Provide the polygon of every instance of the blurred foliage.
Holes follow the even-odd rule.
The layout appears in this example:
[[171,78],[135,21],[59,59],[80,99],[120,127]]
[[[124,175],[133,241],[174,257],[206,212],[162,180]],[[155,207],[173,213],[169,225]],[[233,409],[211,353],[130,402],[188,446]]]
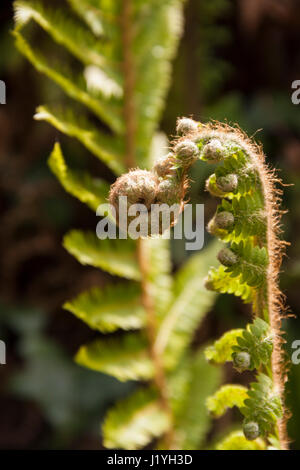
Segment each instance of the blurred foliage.
[[52,445],[61,447],[86,426],[92,426],[97,437],[98,433],[99,421],[108,403],[130,390],[130,386],[120,386],[117,381],[100,374],[94,374],[77,366],[69,358],[60,346],[45,334],[45,315],[39,311],[25,311],[21,309],[6,311],[6,323],[12,330],[20,335],[21,339],[17,348],[17,352],[25,363],[25,367],[13,375],[8,384],[8,389],[14,396],[29,400],[33,400],[38,404],[49,423],[58,432]]

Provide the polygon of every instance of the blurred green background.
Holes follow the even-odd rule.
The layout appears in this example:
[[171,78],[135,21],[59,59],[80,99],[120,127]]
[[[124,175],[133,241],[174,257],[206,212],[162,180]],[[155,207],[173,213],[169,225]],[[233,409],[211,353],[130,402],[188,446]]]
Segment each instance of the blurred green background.
[[[46,161],[55,139],[59,139],[75,166],[82,168],[84,147],[67,139],[48,125],[34,122],[32,118],[37,104],[45,102],[61,102],[64,98],[60,90],[38,74],[15,50],[10,32],[13,25],[11,0],[0,0],[0,79],[5,81],[7,88],[7,105],[0,105],[0,205],[1,209],[0,254],[1,281],[0,288],[0,337],[7,345],[7,364],[0,367],[0,449],[35,449],[52,448],[101,449],[100,422],[105,411],[117,398],[127,394],[130,387],[104,375],[86,370],[73,363],[72,356],[81,344],[96,335],[79,320],[61,309],[62,302],[95,284],[104,285],[110,276],[95,269],[79,265],[61,246],[62,235],[71,227],[93,229],[98,219],[87,208],[65,193],[48,169]],[[281,285],[292,313],[297,316],[300,304],[300,242],[298,238],[300,231],[300,107],[291,103],[292,82],[300,78],[300,10],[298,0],[188,0],[185,10],[185,30],[173,71],[173,79],[161,125],[162,130],[169,135],[174,134],[176,116],[192,115],[199,120],[217,119],[238,123],[247,132],[263,143],[269,162],[278,169],[283,180],[288,186],[284,188],[284,208],[289,209],[283,220],[283,236],[290,244],[282,268]],[[221,296],[197,334],[197,344],[217,337],[227,329],[244,325],[249,316],[249,308],[230,296]],[[300,449],[300,365],[291,365],[287,401],[293,415],[289,423],[289,432],[293,448]],[[203,192],[203,184],[210,170],[200,164],[193,171],[191,201],[205,203],[207,220],[214,213],[215,202]],[[300,339],[300,318],[285,319],[287,355],[291,358],[293,339]],[[96,158],[87,162],[92,172],[113,181],[113,175]],[[173,248],[174,268],[181,264],[186,255],[184,245],[178,242]],[[33,30],[34,41],[44,41],[43,34]],[[234,416],[230,414],[217,426],[221,427]],[[47,54],[54,55],[64,52],[51,49]]]

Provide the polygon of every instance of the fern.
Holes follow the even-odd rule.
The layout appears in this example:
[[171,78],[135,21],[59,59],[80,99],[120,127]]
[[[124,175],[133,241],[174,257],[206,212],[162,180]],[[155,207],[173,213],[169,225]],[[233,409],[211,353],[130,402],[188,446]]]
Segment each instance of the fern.
[[141,304],[141,292],[138,285],[128,283],[127,285],[119,284],[106,287],[102,289],[95,287],[88,291],[83,293],[76,298],[64,304],[64,308],[74,314],[92,328],[100,331],[104,333],[113,332],[119,329],[128,330],[141,328],[145,326],[146,320],[145,312]]
[[[266,167],[261,150],[240,131],[221,125],[202,125],[190,120],[180,120],[177,131],[184,135],[174,144],[171,171],[174,177],[160,176],[160,180],[177,199],[183,198],[188,168],[198,159],[219,164],[207,183],[207,190],[223,199],[207,229],[229,246],[219,251],[220,268],[212,267],[218,248],[216,243],[200,254],[194,254],[173,278],[166,239],[100,240],[92,233],[73,230],[64,237],[64,247],[81,263],[90,265],[127,280],[102,290],[97,287],[66,303],[65,307],[95,330],[112,334],[80,347],[75,360],[83,366],[112,375],[120,380],[142,380],[145,384],[108,413],[103,429],[104,444],[108,447],[138,449],[158,438],[160,448],[182,447],[188,449],[203,445],[209,421],[202,405],[219,380],[219,370],[204,362],[203,351],[191,354],[189,347],[196,329],[212,305],[218,292],[232,293],[253,304],[255,321],[243,330],[227,334],[205,353],[215,364],[232,360],[237,370],[256,369],[257,380],[247,388],[226,384],[207,401],[213,414],[222,414],[228,407],[237,406],[244,417],[243,433],[230,434],[217,448],[230,449],[265,449],[268,440],[273,447],[287,448],[284,399],[285,370],[282,365],[281,296],[276,284],[283,246],[278,240],[278,207],[274,174]],[[44,105],[38,108],[35,119],[46,121],[68,137],[76,139],[93,155],[102,161],[118,176],[131,167],[152,168],[152,149],[158,140],[156,132],[169,82],[171,64],[182,27],[182,0],[158,1],[70,0],[58,9],[38,0],[15,1],[16,27],[14,33],[17,47],[39,72],[55,83],[67,96],[65,107]],[[66,190],[93,209],[109,196],[106,182],[91,175],[68,168],[60,146],[56,144],[49,160],[50,167]],[[63,50],[63,62],[51,60],[31,43],[30,27],[33,23],[43,30],[51,42]],[[164,163],[155,163],[149,175],[164,169]],[[210,377],[205,387],[199,377]],[[116,335],[115,330],[133,330]],[[208,278],[203,279],[210,267]]]
[[[214,244],[200,254],[196,254],[173,276],[168,241],[161,238],[133,240],[100,240],[91,232],[72,230],[64,236],[63,245],[81,264],[99,268],[119,278],[119,282],[102,287],[96,286],[65,303],[64,308],[95,330],[105,334],[80,348],[75,357],[76,362],[82,366],[111,375],[121,381],[131,380],[144,382],[132,395],[114,406],[107,414],[103,427],[103,443],[108,448],[137,449],[146,446],[154,439],[159,439],[157,447],[193,449],[204,445],[211,419],[205,410],[205,400],[221,380],[219,371],[205,361],[203,351],[191,352],[189,347],[196,329],[213,304],[217,294],[205,290],[202,279],[209,266],[213,265],[218,246]],[[182,29],[183,0],[149,1],[127,0],[120,2],[109,0],[67,0],[59,9],[42,0],[24,0],[14,2],[16,25],[13,33],[17,48],[36,69],[59,88],[66,96],[63,107],[59,102],[38,106],[35,116],[36,121],[45,121],[70,138],[76,139],[88,151],[118,176],[132,166],[150,167],[161,151],[160,145],[168,146],[167,138],[157,130],[170,80],[171,64]],[[103,178],[68,167],[68,157],[57,141],[48,161],[49,167],[67,192],[81,201],[94,211],[109,198],[109,186]],[[33,43],[31,31],[32,23],[42,29],[50,43],[63,51],[62,57],[58,52],[55,61]],[[202,376],[208,377],[203,385]],[[197,402],[197,414],[193,412]]]
[[[239,130],[218,123],[205,125],[186,118],[178,120],[177,131],[180,137],[174,143],[173,152],[153,167],[151,174],[159,176],[157,194],[160,201],[173,192],[181,203],[184,197],[187,171],[198,159],[219,165],[207,182],[207,189],[214,195],[222,198],[215,215],[208,225],[208,231],[229,244],[216,255],[222,266],[211,269],[204,283],[209,291],[232,293],[253,304],[254,321],[243,330],[233,330],[227,333],[212,346],[206,349],[206,358],[215,363],[223,363],[231,360],[238,371],[257,370],[257,381],[250,384],[249,389],[238,385],[225,385],[206,401],[209,411],[217,417],[233,406],[238,407],[244,417],[243,430],[245,438],[252,441],[260,436],[269,442],[273,441],[282,449],[287,449],[286,426],[286,412],[284,406],[284,387],[286,375],[283,359],[281,320],[282,298],[277,281],[284,243],[278,240],[280,210],[275,185],[277,181],[273,172],[266,165],[261,149]],[[168,342],[168,332],[175,325],[175,330],[186,329],[188,338],[189,312],[180,324],[176,322],[176,307],[172,317],[171,306],[171,316],[167,317],[158,336],[158,350],[163,351]],[[185,335],[179,334],[178,339],[173,335],[174,346],[170,348],[173,359],[185,346]],[[127,190],[122,191],[122,183],[130,175],[121,177],[111,192],[110,199],[113,205],[119,193],[126,196]],[[147,183],[136,184],[136,191],[139,197],[146,194]],[[196,289],[189,274],[190,298]],[[242,445],[239,439],[233,438],[225,445]],[[195,283],[200,283],[195,276]]]
[[[258,370],[257,382],[251,383],[248,391],[238,386],[225,385],[212,397],[207,400],[208,408],[217,415],[223,414],[227,406],[238,406],[244,416],[244,435],[249,440],[253,440],[260,436],[271,439],[274,434],[281,449],[287,449],[287,444],[284,411],[284,394],[285,372],[283,361],[281,326],[281,315],[282,299],[276,283],[284,244],[277,239],[280,212],[278,206],[279,201],[275,187],[276,179],[273,172],[267,168],[261,149],[246,137],[241,131],[222,125],[200,125],[185,138],[185,146],[197,143],[197,148],[194,152],[194,159],[198,158],[218,165],[214,175],[208,179],[207,188],[212,194],[222,198],[214,217],[208,226],[209,231],[222,240],[230,243],[229,247],[221,249],[217,257],[222,266],[218,271],[211,271],[206,282],[207,287],[222,292],[231,292],[248,302],[252,300],[255,319],[244,331],[236,330],[227,333],[212,347],[205,352],[210,360],[221,363],[232,359],[235,367],[241,372],[245,370]],[[190,162],[185,163],[182,145],[179,140],[174,150],[183,169],[189,166]]]
[[141,389],[137,391],[128,398],[118,403],[117,406],[109,411],[103,426],[104,437],[104,445],[108,448],[121,448],[133,450],[143,447],[149,443],[153,438],[161,436],[170,426],[169,415],[161,410],[157,394],[153,390],[149,389]]
[[72,170],[68,168],[65,161],[59,144],[56,143],[48,161],[50,168],[67,192],[76,197],[82,202],[88,205],[93,210],[97,210],[98,206],[105,203],[108,190],[108,184],[99,178],[92,178],[88,173],[84,173]]
[[153,377],[153,365],[148,354],[147,347],[147,342],[145,338],[135,333],[128,334],[121,338],[115,338],[100,340],[100,339],[81,347],[77,353],[75,359],[77,363],[91,369],[106,373],[115,377],[121,381],[132,380],[145,380]]
[[[275,439],[281,449],[287,449],[286,426],[286,414],[284,406],[284,387],[286,376],[283,360],[281,321],[282,298],[277,285],[277,280],[284,243],[278,240],[278,227],[280,214],[278,192],[275,188],[276,179],[273,172],[267,168],[261,149],[246,137],[241,131],[219,124],[198,125],[192,121],[184,119],[178,123],[178,132],[187,134],[176,143],[174,150],[177,165],[183,176],[190,165],[199,158],[219,165],[207,183],[207,188],[212,194],[222,198],[215,215],[208,225],[208,230],[222,240],[229,242],[229,246],[220,250],[217,257],[222,266],[217,270],[211,270],[205,284],[211,290],[233,293],[247,302],[253,302],[254,322],[245,329],[228,332],[211,347],[206,350],[206,357],[217,364],[232,360],[238,371],[257,370],[257,382],[251,383],[249,389],[235,385],[225,385],[213,396],[207,399],[208,409],[217,416],[223,414],[227,407],[237,406],[244,416],[244,435],[249,440],[255,440],[259,435],[270,440]],[[230,446],[234,444],[234,440],[230,439]]]
[[210,417],[206,410],[205,399],[220,383],[220,375],[218,369],[212,366],[208,365],[203,354],[203,348],[192,354],[186,355],[177,366],[176,370],[171,376],[170,381],[171,397],[174,411],[176,426],[176,438],[175,443],[177,448],[185,450],[195,450],[201,448],[205,445],[206,433],[210,423]]
[[235,330],[231,330],[227,332],[218,340],[212,345],[205,349],[205,355],[208,361],[210,361],[215,364],[222,364],[226,362],[231,360],[234,346],[237,345],[237,340],[241,335],[244,331],[241,329],[237,329]]
[[121,241],[119,240],[100,240],[91,232],[85,233],[78,230],[73,230],[64,237],[63,246],[82,264],[98,267],[110,273],[129,279],[137,280],[140,279],[140,273],[137,261],[135,257],[135,246],[132,240]]

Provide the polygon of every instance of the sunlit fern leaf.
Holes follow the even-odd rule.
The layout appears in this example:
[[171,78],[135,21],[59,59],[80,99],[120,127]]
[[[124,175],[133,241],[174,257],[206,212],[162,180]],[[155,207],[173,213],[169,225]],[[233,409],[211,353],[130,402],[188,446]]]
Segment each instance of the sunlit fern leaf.
[[45,121],[51,124],[60,131],[69,136],[77,139],[89,150],[96,156],[107,164],[117,174],[123,172],[122,156],[122,142],[115,138],[114,139],[106,134],[103,134],[81,116],[80,117],[76,116],[74,112],[70,110],[53,110],[46,106],[39,106],[35,115],[35,119]]
[[78,0],[68,0],[68,2],[73,9],[78,15],[82,19],[83,19],[97,37],[101,37],[109,35],[110,38],[111,34],[111,30],[113,26],[116,21],[112,13],[112,9],[109,10],[110,15],[107,15],[104,8],[105,3],[101,0],[81,0],[79,3]]
[[136,2],[136,20],[137,30],[133,47],[134,54],[137,68],[136,91],[138,123],[137,130],[137,140],[139,153],[138,158],[140,166],[149,166],[149,154],[145,152],[141,149],[150,147],[152,137],[160,118],[166,92],[169,84],[171,71],[170,62],[173,58],[182,29],[182,0],[169,0],[165,2],[158,1],[144,2]]
[[38,71],[46,76],[60,86],[68,96],[84,105],[114,130],[120,132],[123,130],[124,124],[121,118],[120,106],[115,103],[110,102],[98,93],[92,93],[88,90],[86,82],[82,76],[77,76],[64,64],[49,64],[49,60],[39,51],[34,50],[21,34],[16,29],[13,33],[16,40],[15,43],[18,49],[32,64]]
[[237,337],[240,337],[244,329],[235,329],[227,332],[218,340],[214,344],[210,346],[205,349],[205,355],[207,360],[215,364],[222,364],[226,362],[232,360],[233,346],[237,344]]
[[76,197],[82,202],[87,204],[91,209],[95,211],[99,205],[107,202],[107,199],[109,190],[109,186],[104,180],[93,178],[86,172],[70,170],[67,166],[62,153],[59,143],[56,143],[48,161],[49,166],[66,191]]
[[170,381],[170,393],[175,403],[176,441],[176,448],[184,450],[195,450],[203,447],[204,441],[210,425],[210,419],[205,404],[206,399],[216,388],[219,384],[221,379],[221,371],[206,362],[203,352],[203,348],[180,363]]
[[216,446],[216,450],[266,450],[266,444],[264,440],[260,438],[251,441],[246,439],[242,431],[233,431],[220,442]]
[[104,288],[95,288],[83,293],[71,301],[65,303],[64,308],[71,312],[90,326],[91,328],[99,330],[104,333],[108,332],[112,332],[120,328],[125,330],[138,329],[144,326],[145,322],[145,312],[141,304],[141,294],[139,284],[130,283],[107,286]]
[[170,306],[173,296],[173,280],[171,274],[171,265],[169,245],[168,241],[161,238],[150,238],[143,241],[146,246],[146,250],[148,254],[148,272],[147,279],[149,287],[154,303],[155,311],[159,321],[166,315]]
[[248,398],[248,391],[246,387],[239,385],[224,385],[212,396],[207,398],[206,405],[210,413],[215,417],[219,417],[223,415],[227,410],[229,408],[236,406],[240,408],[244,405],[244,401]]
[[125,240],[114,239],[99,240],[93,232],[84,232],[77,230],[73,230],[65,235],[63,243],[64,247],[82,264],[89,265],[100,268],[112,274],[135,280],[139,280],[140,274],[135,254],[135,244],[131,239]]
[[252,288],[241,280],[241,276],[233,278],[230,273],[226,272],[226,268],[221,264],[218,268],[214,268],[209,271],[207,278],[207,288],[215,290],[218,292],[223,293],[233,294],[243,299],[245,303],[249,303],[253,301],[254,292]]
[[107,414],[103,427],[104,445],[108,448],[135,450],[144,447],[154,438],[159,437],[169,429],[170,423],[169,417],[161,407],[156,393],[151,388],[144,388],[138,390],[127,398],[121,401],[113,408]]
[[73,55],[84,64],[94,64],[100,66],[105,66],[106,70],[109,69],[105,57],[105,45],[94,36],[91,31],[87,28],[75,18],[71,18],[69,12],[61,9],[45,7],[44,2],[32,0],[14,2],[15,18],[17,29],[20,29],[31,20],[35,21],[43,29],[58,43],[64,46]]
[[134,380],[145,380],[150,379],[153,375],[153,364],[149,356],[147,346],[147,341],[140,334],[134,333],[127,333],[121,337],[105,339],[98,339],[86,345],[81,346],[75,357],[76,362],[81,365],[93,370],[111,375],[121,381]]
[[218,242],[209,244],[208,248],[190,257],[184,266],[180,269],[175,278],[174,293],[175,297],[167,315],[163,321],[158,334],[157,343],[157,350],[163,352],[168,359],[175,364],[191,341],[193,337],[194,332],[205,315],[211,308],[216,298],[216,294],[205,289],[203,281],[208,268],[212,265],[216,263],[216,256],[219,246]]

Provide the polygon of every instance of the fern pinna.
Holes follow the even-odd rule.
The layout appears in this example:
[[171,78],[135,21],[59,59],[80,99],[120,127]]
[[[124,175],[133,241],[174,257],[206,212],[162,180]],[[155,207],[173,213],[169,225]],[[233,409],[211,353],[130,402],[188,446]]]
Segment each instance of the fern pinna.
[[[215,173],[207,180],[207,190],[213,195],[222,199],[213,218],[208,225],[208,231],[230,245],[221,249],[217,256],[221,266],[210,270],[205,282],[206,289],[223,293],[231,293],[253,304],[254,321],[245,328],[229,331],[212,346],[208,347],[205,352],[207,360],[219,364],[231,361],[239,373],[247,370],[255,371],[257,380],[248,387],[236,385],[224,385],[212,396],[207,399],[208,410],[217,417],[222,416],[229,407],[238,406],[243,416],[243,435],[251,444],[246,445],[242,435],[235,432],[216,447],[221,449],[244,448],[262,449],[273,448],[287,449],[286,422],[287,413],[284,406],[284,387],[286,380],[281,325],[283,302],[278,286],[278,275],[284,244],[278,237],[280,213],[280,191],[274,185],[278,181],[274,172],[267,167],[261,148],[238,129],[217,123],[213,124],[202,124],[186,118],[178,120],[177,131],[181,136],[175,141],[172,152],[159,162],[158,172],[156,164],[152,171],[168,183],[163,185],[169,195],[174,190],[183,201],[186,175],[188,168],[199,159],[217,165]],[[124,195],[128,192],[117,186],[118,193]],[[112,188],[110,201],[115,204],[115,196]],[[158,192],[162,183],[159,179]]]
[[[218,244],[212,244],[205,250],[190,257],[186,264],[172,277],[169,242],[160,238],[143,240],[99,240],[95,233],[72,229],[64,238],[64,246],[80,263],[98,268],[119,277],[120,281],[101,288],[97,286],[65,303],[64,307],[102,335],[98,340],[81,347],[75,358],[80,365],[111,375],[121,381],[141,381],[134,393],[109,411],[102,427],[104,445],[109,448],[137,449],[147,445],[162,448],[196,449],[204,446],[211,419],[205,408],[205,398],[213,392],[220,380],[220,372],[206,361],[203,351],[189,350],[194,332],[215,301],[216,293],[205,289],[201,282],[208,267],[214,263]],[[14,3],[16,26],[13,32],[17,47],[39,72],[56,84],[64,94],[63,98],[64,106],[40,106],[34,118],[48,122],[61,132],[82,144],[90,153],[103,162],[118,176],[132,166],[151,167],[154,157],[159,157],[167,143],[165,136],[156,132],[169,82],[170,66],[182,28],[182,13],[183,1],[179,0],[68,0],[50,5],[47,1],[22,0]],[[49,157],[49,166],[67,192],[74,196],[94,211],[108,200],[109,185],[104,179],[69,166],[58,141]],[[45,32],[42,44],[49,38],[58,52],[55,60],[31,42],[36,30],[33,25],[37,26]]]

